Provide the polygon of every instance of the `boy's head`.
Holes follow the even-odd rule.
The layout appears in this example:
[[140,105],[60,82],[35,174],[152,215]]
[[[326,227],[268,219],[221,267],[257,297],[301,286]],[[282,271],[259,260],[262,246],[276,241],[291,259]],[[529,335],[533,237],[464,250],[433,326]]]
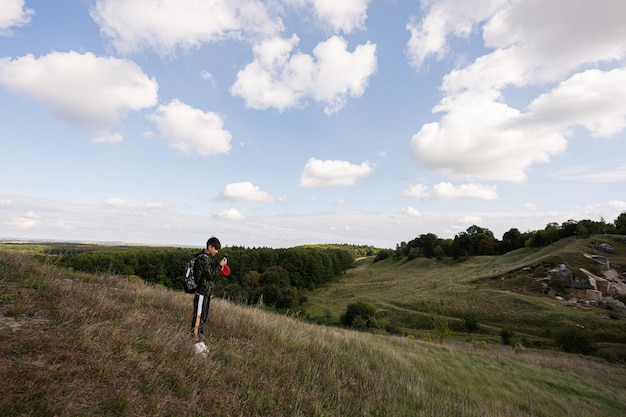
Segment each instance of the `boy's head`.
[[206,249],[209,249],[209,246],[212,246],[215,250],[217,254],[217,252],[220,248],[221,250],[221,244],[218,238],[214,237],[210,237],[212,238],[209,238],[206,244]]

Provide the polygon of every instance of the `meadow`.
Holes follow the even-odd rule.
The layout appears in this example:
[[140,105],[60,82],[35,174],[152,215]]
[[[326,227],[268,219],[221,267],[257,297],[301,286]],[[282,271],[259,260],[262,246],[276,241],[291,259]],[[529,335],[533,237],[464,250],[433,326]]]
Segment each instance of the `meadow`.
[[[542,292],[548,269],[563,263],[579,278],[585,277],[581,268],[601,274],[597,262],[584,255],[601,254],[596,248],[599,241],[609,241],[616,249],[612,255],[606,254],[616,268],[626,265],[626,244],[618,242],[619,236],[598,236],[585,239],[567,238],[541,249],[519,249],[500,256],[472,257],[460,263],[450,261],[423,258],[395,260],[389,259],[372,264],[370,259],[362,259],[339,279],[309,294],[306,312],[312,320],[322,323],[338,323],[348,304],[361,301],[372,305],[378,310],[381,322],[396,333],[427,339],[433,337],[433,320],[444,319],[450,330],[449,338],[461,341],[483,341],[487,343],[500,343],[502,330],[508,330],[514,334],[517,342],[526,347],[552,347],[554,336],[560,330],[574,328],[592,338],[597,348],[596,354],[609,358],[626,359],[626,315],[577,302],[578,297],[585,298],[585,290],[564,289],[561,300],[552,291],[548,296]],[[470,332],[465,327],[464,319],[469,313],[476,321],[479,327]]]
[[[24,251],[0,248],[0,415],[15,416],[363,416],[469,416],[495,417],[623,416],[626,405],[626,365],[593,356],[529,347],[518,349],[491,340],[481,343],[455,335],[441,342],[430,339],[428,329],[406,327],[407,332],[390,335],[312,324],[293,314],[280,314],[258,307],[240,306],[215,297],[211,305],[207,355],[195,354],[189,331],[191,295],[108,273],[89,274],[58,267],[51,261],[40,261]],[[591,318],[599,315],[593,312],[576,311],[548,298],[492,286],[492,278],[527,264],[528,256],[535,260],[555,253],[512,254],[506,262],[494,258],[466,263],[462,274],[454,265],[435,265],[420,259],[404,264],[362,262],[336,283],[310,294],[311,307],[336,317],[348,301],[362,298],[389,310],[388,317],[397,311],[420,312],[414,306],[445,306],[438,311],[454,319],[452,298],[459,302],[458,311],[481,302],[475,296],[484,292],[511,294],[512,299],[530,297],[528,312],[540,307],[552,311],[575,312]],[[470,338],[494,338],[495,324],[487,324],[480,309],[481,331]],[[524,334],[532,336],[535,326],[530,325]],[[603,321],[620,324],[624,318]]]

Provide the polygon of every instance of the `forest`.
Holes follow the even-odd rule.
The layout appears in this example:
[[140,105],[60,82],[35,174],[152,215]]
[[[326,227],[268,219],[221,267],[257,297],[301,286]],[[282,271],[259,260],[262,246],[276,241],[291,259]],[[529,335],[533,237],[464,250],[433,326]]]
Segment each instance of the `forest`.
[[[288,309],[301,304],[305,301],[304,291],[314,289],[335,278],[351,266],[357,257],[370,256],[375,255],[375,247],[344,245],[311,245],[284,249],[232,247],[221,248],[219,256],[228,256],[231,272],[231,277],[218,277],[213,287],[213,294],[237,303],[255,304],[261,301],[266,305],[278,309]],[[201,249],[176,248],[168,247],[75,245],[61,244],[47,250],[45,256],[53,256],[57,265],[91,273],[103,272],[131,277],[142,280],[149,284],[158,284],[173,289],[182,289],[182,275],[187,262],[198,253]]]

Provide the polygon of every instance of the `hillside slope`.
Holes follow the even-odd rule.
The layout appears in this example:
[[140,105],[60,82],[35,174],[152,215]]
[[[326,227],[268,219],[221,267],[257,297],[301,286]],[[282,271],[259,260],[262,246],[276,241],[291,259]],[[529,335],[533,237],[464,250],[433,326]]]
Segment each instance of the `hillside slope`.
[[123,416],[494,416],[621,416],[626,408],[626,367],[586,357],[528,349],[520,353],[501,346],[473,349],[471,344],[435,344],[407,338],[369,334],[303,323],[295,318],[274,314],[255,308],[243,308],[215,298],[211,306],[207,356],[194,354],[188,331],[191,299],[188,295],[114,276],[81,274],[38,263],[25,254],[0,249],[0,390],[0,415],[65,416],[90,415]]
[[[361,301],[376,306],[388,331],[426,339],[432,338],[433,317],[443,317],[448,323],[454,337],[458,340],[480,340],[490,343],[499,343],[502,330],[512,331],[525,347],[551,347],[555,334],[561,329],[573,327],[591,335],[601,356],[626,360],[626,314],[596,307],[584,302],[585,290],[565,288],[558,298],[554,288],[548,293],[544,294],[544,283],[549,280],[547,270],[564,263],[573,273],[575,278],[587,278],[591,270],[597,275],[604,274],[590,255],[602,253],[596,249],[598,242],[606,240],[614,244],[616,252],[609,254],[603,253],[616,269],[626,265],[626,244],[614,236],[597,236],[586,239],[564,239],[548,247],[537,249],[522,249],[499,256],[474,257],[460,263],[444,260],[417,258],[411,261],[390,259],[372,264],[371,260],[362,260],[339,280],[308,294],[307,315],[318,322],[337,323],[349,304]],[[470,333],[464,327],[464,317],[469,313],[478,320],[479,328]]]

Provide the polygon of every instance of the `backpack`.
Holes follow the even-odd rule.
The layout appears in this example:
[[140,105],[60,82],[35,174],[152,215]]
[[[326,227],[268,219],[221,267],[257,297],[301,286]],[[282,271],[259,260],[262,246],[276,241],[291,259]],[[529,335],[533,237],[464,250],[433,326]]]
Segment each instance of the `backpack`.
[[199,258],[204,255],[204,253],[200,253],[190,260],[187,264],[185,268],[183,279],[183,287],[185,292],[191,294],[195,293],[198,287],[194,274],[194,269],[195,261]]

